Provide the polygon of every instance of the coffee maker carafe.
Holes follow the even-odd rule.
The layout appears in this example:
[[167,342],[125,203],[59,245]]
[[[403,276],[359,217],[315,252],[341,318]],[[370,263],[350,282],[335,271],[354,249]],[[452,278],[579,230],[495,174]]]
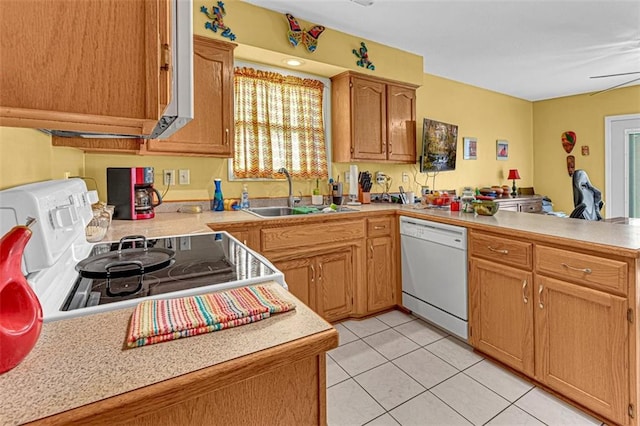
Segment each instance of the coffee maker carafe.
[[133,220],[153,218],[155,216],[154,209],[163,202],[160,194],[153,186],[154,180],[154,169],[151,167],[137,167],[135,168],[107,168],[107,195],[108,199],[107,203],[115,206],[114,219],[128,219]]

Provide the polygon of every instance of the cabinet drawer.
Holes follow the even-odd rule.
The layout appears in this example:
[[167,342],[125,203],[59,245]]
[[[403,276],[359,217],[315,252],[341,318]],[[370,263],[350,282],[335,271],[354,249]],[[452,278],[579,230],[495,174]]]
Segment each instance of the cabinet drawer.
[[523,268],[531,270],[532,266],[532,244],[500,237],[492,236],[471,231],[470,236],[469,245],[470,255],[476,257],[482,258],[493,261],[501,265],[505,265]]
[[367,236],[370,237],[387,236],[391,234],[392,222],[392,217],[383,217],[381,218],[371,218],[367,219]]
[[616,292],[623,295],[627,294],[628,265],[624,262],[615,260],[538,245],[536,249],[536,272],[542,274],[594,288],[602,289]]
[[263,252],[286,249],[296,249],[307,246],[315,247],[324,244],[336,243],[365,237],[365,220],[354,220],[352,221],[344,221],[325,223],[297,225],[283,227],[264,229],[261,230],[261,246]]
[[533,213],[538,213],[542,211],[542,204],[538,202],[535,202],[531,203],[523,203],[519,205],[519,210],[520,212]]

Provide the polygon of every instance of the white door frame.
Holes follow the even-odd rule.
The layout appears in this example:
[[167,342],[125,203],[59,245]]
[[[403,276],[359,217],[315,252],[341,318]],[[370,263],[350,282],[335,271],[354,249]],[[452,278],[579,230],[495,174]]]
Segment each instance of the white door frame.
[[[613,192],[613,173],[621,170],[624,174],[624,211],[627,216],[629,211],[628,188],[628,148],[625,141],[623,145],[624,161],[622,166],[614,164],[616,159],[612,154],[614,141],[612,134],[614,123],[633,120],[640,120],[640,114],[628,114],[624,115],[610,116],[605,117],[605,190],[606,196],[609,200],[605,200],[605,214],[607,218],[611,218],[614,205],[610,200]],[[637,126],[630,122],[628,128],[624,131],[625,137],[628,137],[628,129],[635,129]]]

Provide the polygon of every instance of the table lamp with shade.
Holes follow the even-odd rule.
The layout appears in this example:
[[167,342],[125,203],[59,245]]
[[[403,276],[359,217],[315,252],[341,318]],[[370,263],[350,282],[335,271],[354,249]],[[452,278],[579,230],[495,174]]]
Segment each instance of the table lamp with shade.
[[513,181],[511,196],[515,198],[517,195],[517,190],[515,180],[517,180],[521,179],[519,173],[517,169],[509,169],[508,179]]

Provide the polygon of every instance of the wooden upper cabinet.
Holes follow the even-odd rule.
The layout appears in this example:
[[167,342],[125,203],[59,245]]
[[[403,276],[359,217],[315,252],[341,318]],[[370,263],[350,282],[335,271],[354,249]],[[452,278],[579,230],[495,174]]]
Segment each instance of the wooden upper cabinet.
[[416,86],[386,80],[350,72],[345,72],[332,78],[332,121],[333,161],[338,162],[348,162],[352,160],[403,163],[414,163],[416,159],[415,112]]
[[415,89],[407,87],[387,84],[387,93],[388,159],[397,162],[416,163],[416,110],[416,96]]
[[194,119],[167,139],[159,140],[150,140],[146,142],[146,150],[150,153],[168,153],[233,157],[234,123],[233,52],[235,44],[194,35]]
[[0,61],[2,68],[0,75],[0,125],[74,131],[131,134],[149,134],[166,108],[170,96],[171,64],[163,70],[163,61],[170,49],[170,0],[105,0],[100,2],[69,0],[22,0],[0,2]]
[[353,144],[353,158],[365,160],[385,160],[387,147],[386,138],[386,92],[384,83],[368,79],[353,77],[351,81],[351,94],[352,102],[351,121],[353,136],[353,140],[358,142]]

